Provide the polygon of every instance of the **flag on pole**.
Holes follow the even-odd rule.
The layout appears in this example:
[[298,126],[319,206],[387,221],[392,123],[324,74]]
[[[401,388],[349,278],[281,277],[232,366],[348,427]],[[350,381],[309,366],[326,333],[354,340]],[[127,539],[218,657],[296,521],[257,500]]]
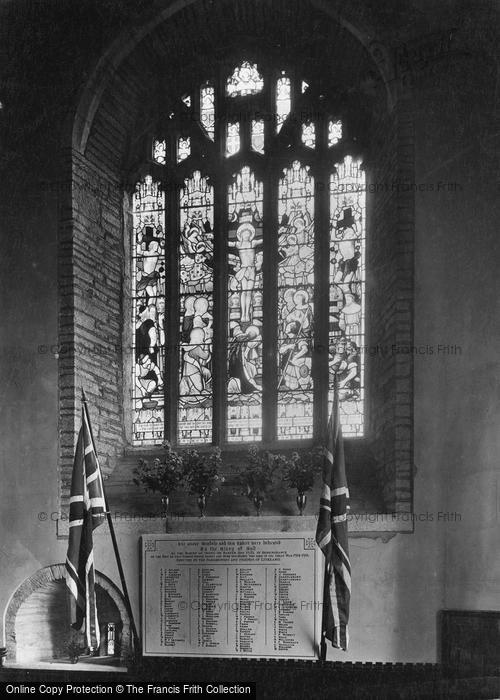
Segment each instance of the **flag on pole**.
[[94,563],[93,558],[93,530],[104,521],[106,509],[101,472],[94,446],[88,413],[85,404],[82,407],[82,423],[78,438],[73,469],[70,500],[69,539],[66,562],[66,582],[70,595],[70,614],[72,627],[85,633],[88,648],[93,651],[99,647],[100,635],[96,609]]
[[327,437],[327,445],[324,451],[323,476],[323,486],[315,540],[325,556],[325,573],[322,615],[322,659],[326,654],[325,639],[329,639],[334,647],[347,650],[348,642],[348,625],[351,586],[351,570],[348,551],[347,506],[349,495],[346,478],[342,434],[339,418],[338,390],[335,390],[334,403],[329,421]]

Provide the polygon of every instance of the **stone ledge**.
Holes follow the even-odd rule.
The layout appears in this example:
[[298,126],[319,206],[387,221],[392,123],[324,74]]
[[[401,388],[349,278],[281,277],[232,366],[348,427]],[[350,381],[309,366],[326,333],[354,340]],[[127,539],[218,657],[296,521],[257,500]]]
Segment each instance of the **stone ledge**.
[[74,663],[68,659],[55,659],[47,661],[28,661],[24,664],[12,662],[5,663],[3,667],[4,672],[9,669],[16,670],[25,670],[29,669],[35,671],[43,670],[48,671],[63,671],[66,673],[74,672],[107,673],[127,673],[129,668],[117,665],[108,665],[96,663],[86,663],[80,660]]
[[[241,518],[224,516],[190,517],[172,517],[167,521],[163,518],[137,514],[130,514],[119,519],[113,519],[114,528],[117,535],[136,535],[163,533],[238,533],[311,531],[316,532],[317,516],[246,516]],[[412,513],[377,514],[351,514],[348,520],[350,538],[368,537],[373,538],[380,538],[387,541],[399,533],[410,533],[414,531]],[[68,519],[56,520],[56,534],[59,539],[67,539],[69,530]],[[94,538],[109,537],[109,530],[107,522],[94,531]]]

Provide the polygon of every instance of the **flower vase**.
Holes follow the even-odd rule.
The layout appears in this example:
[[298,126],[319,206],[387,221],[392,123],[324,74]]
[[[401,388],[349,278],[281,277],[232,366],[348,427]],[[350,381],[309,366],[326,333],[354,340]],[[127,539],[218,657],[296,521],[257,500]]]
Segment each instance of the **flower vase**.
[[297,505],[299,510],[299,515],[302,516],[307,502],[307,497],[305,493],[299,492],[296,498]]
[[169,495],[163,495],[161,498],[161,506],[162,510],[161,512],[162,516],[166,519],[168,518],[169,498]]
[[263,499],[257,496],[253,497],[253,501],[256,511],[256,515],[259,516],[261,515],[261,509],[263,501]]
[[197,499],[198,507],[200,512],[200,516],[198,517],[205,517],[206,502],[206,498],[205,494],[200,494]]
[[161,500],[161,515],[165,522],[165,532],[168,532],[168,526],[169,504],[169,496],[167,495],[162,495]]

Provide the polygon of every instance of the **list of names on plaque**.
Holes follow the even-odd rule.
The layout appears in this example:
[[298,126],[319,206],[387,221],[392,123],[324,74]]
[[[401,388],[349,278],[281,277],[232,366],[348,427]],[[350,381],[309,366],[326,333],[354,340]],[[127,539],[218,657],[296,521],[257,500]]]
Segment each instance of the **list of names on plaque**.
[[320,554],[310,533],[281,533],[277,535],[152,535],[143,537],[143,646],[145,655],[180,655],[315,658],[321,610],[319,604]]

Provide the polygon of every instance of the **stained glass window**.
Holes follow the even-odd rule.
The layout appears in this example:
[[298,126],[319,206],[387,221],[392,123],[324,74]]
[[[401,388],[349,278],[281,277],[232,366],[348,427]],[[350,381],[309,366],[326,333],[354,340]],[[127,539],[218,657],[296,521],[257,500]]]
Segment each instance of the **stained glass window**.
[[[365,176],[360,163],[347,154],[340,163],[336,145],[342,138],[343,125],[335,116],[337,105],[324,105],[325,113],[311,120],[318,109],[312,98],[317,92],[291,70],[263,70],[251,61],[243,61],[229,74],[207,75],[195,93],[181,93],[185,120],[167,119],[165,138],[152,140],[155,177],[170,185],[164,189],[149,174],[140,181],[133,196],[132,279],[133,370],[132,374],[133,444],[140,446],[157,445],[166,439],[178,445],[256,443],[285,447],[287,442],[311,444],[324,430],[334,385],[338,381],[342,426],[347,437],[363,436],[365,428],[365,314]],[[293,111],[302,115],[297,124],[279,131]],[[215,113],[224,121],[215,129]],[[164,165],[164,177],[156,175]]]
[[164,439],[164,365],[166,340],[165,333],[165,235],[164,227],[165,195],[151,176],[147,176],[136,188],[133,198],[133,242],[132,253],[133,279],[132,298],[134,335],[133,340],[133,409],[134,413],[133,428],[134,443],[141,445],[161,443]]
[[329,121],[328,128],[328,145],[331,146],[335,145],[339,142],[342,137],[342,123],[339,119],[338,121]]
[[212,378],[213,296],[214,277],[213,262],[214,253],[213,216],[214,192],[206,177],[202,177],[200,171],[195,171],[192,177],[186,179],[180,195],[180,223],[179,256],[180,299],[179,318],[180,350],[179,404],[178,415],[178,442],[183,443],[210,442],[212,434]]
[[316,137],[315,126],[314,122],[310,122],[302,125],[302,143],[309,148],[315,148]]
[[276,91],[276,104],[277,126],[277,131],[280,132],[283,123],[290,113],[291,109],[291,83],[289,78],[283,75],[277,80]]
[[238,121],[234,123],[228,123],[227,127],[226,150],[226,155],[230,156],[236,154],[240,149],[240,126]]
[[226,88],[227,94],[232,97],[237,96],[244,96],[259,93],[262,89],[264,84],[263,79],[258,69],[257,64],[252,64],[247,61],[243,61],[240,65],[235,68],[231,76],[227,79]]
[[190,141],[190,137],[182,138],[184,137],[179,137],[177,144],[177,162],[181,162],[187,158],[190,154],[191,150]]
[[341,418],[344,435],[362,435],[364,423],[364,365],[361,352],[365,346],[364,311],[365,289],[365,176],[359,164],[348,155],[336,168],[330,179],[330,275],[329,312],[329,385],[333,388],[335,375],[338,380]]
[[285,170],[279,184],[279,199],[278,208],[279,228],[278,235],[279,257],[277,286],[278,290],[278,395],[277,422],[279,439],[301,439],[312,437],[313,409],[312,351],[314,332],[314,180],[309,174],[309,168],[295,161],[291,168]]
[[259,153],[264,153],[264,120],[252,120],[251,125],[251,141],[252,149]]
[[153,140],[153,160],[161,165],[165,165],[166,161],[166,140]]
[[251,441],[260,439],[262,434],[262,359],[263,285],[262,271],[263,259],[263,187],[249,167],[244,167],[240,172],[234,175],[228,193],[228,237],[227,241],[228,289],[228,360],[227,373],[228,381],[227,438],[229,442]]
[[211,140],[214,140],[215,130],[215,90],[212,84],[208,83],[200,88],[200,120],[202,126]]

